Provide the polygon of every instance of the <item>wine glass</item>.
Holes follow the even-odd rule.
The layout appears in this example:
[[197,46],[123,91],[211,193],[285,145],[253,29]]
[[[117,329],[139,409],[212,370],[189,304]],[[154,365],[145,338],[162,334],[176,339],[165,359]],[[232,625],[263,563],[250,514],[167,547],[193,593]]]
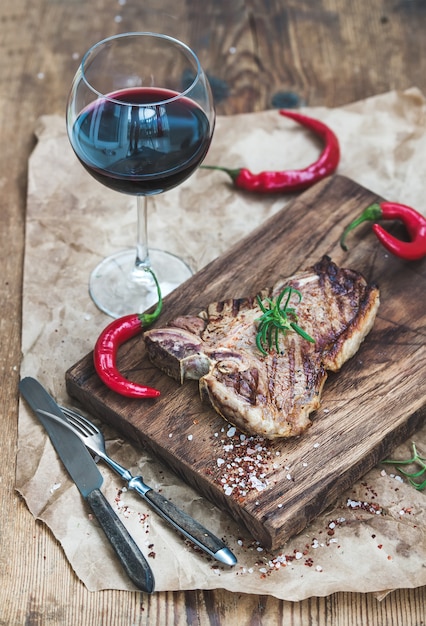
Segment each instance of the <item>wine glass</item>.
[[192,275],[191,270],[185,262],[171,253],[148,249],[147,198],[175,187],[189,177],[204,159],[211,141],[215,120],[215,113],[211,91],[205,74],[196,55],[187,45],[167,35],[148,32],[134,32],[112,36],[94,45],[84,56],[74,78],[67,104],[67,131],[73,149],[81,163],[96,180],[115,191],[136,196],[138,221],[136,248],[115,253],[102,261],[92,272],[89,283],[89,294],[100,309],[113,317],[142,312],[156,302],[157,292],[151,271],[155,273],[164,296]]

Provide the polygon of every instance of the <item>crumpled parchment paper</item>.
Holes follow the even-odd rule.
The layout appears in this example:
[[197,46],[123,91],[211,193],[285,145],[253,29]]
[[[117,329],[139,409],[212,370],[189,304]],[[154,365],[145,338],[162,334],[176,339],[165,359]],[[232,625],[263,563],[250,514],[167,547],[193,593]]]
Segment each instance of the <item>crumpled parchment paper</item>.
[[[378,597],[395,588],[412,588],[426,584],[425,493],[417,491],[388,464],[372,470],[311,525],[276,552],[268,553],[230,519],[142,450],[119,438],[109,427],[102,425],[111,455],[196,518],[228,543],[239,559],[232,570],[206,557],[168,526],[100,462],[99,466],[104,478],[103,491],[153,566],[157,591],[222,588],[239,593],[267,594],[292,601],[344,591],[377,593]],[[23,301],[22,374],[37,377],[60,403],[72,404],[65,391],[65,371],[91,350],[100,331],[110,320],[92,304],[86,287],[90,270],[106,255],[135,243],[136,211],[134,199],[105,189],[84,171],[72,151],[66,135],[64,119],[57,116],[43,116],[36,129],[38,144],[30,157]],[[337,109],[309,108],[305,112],[329,124],[340,138],[342,157],[338,172],[392,201],[404,202],[426,213],[424,186],[426,178],[426,100],[415,87],[403,93],[391,92]],[[55,453],[46,434],[23,401],[20,406],[16,486],[34,516],[48,525],[63,547],[66,559],[89,590],[133,589],[104,536]],[[292,199],[286,196],[252,196],[235,191],[221,172],[200,170],[177,189],[150,199],[149,224],[150,244],[183,256],[195,271],[211,261]],[[214,138],[206,163],[232,167],[247,166],[254,171],[303,167],[317,159],[319,146],[310,133],[274,111],[218,118]],[[426,456],[426,426],[414,436],[419,452]],[[411,441],[396,449],[394,457],[410,457]]]

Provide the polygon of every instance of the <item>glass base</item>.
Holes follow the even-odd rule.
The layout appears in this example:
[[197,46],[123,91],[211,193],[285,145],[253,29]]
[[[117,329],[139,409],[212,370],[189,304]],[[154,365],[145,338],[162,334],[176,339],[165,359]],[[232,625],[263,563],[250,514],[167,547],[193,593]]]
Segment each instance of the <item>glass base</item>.
[[[157,303],[157,292],[155,284],[150,273],[141,268],[135,268],[136,252],[134,248],[117,253],[106,258],[94,269],[90,277],[89,286],[89,294],[98,308],[114,318],[133,313],[141,313]],[[159,250],[154,249],[149,252],[152,269],[160,284],[162,296],[164,297],[185,281],[192,276],[192,271],[184,261],[172,254]]]

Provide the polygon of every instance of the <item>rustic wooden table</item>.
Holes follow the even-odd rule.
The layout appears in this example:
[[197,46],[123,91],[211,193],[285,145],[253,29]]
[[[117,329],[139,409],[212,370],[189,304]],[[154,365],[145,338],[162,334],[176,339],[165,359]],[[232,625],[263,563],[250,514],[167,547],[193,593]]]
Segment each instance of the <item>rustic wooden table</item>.
[[212,80],[219,114],[256,111],[298,102],[314,105],[337,106],[393,89],[403,89],[416,85],[426,93],[426,13],[424,0],[269,0],[187,0],[181,3],[169,0],[2,0],[0,7],[0,78],[1,186],[0,239],[2,298],[1,318],[0,387],[2,431],[0,451],[0,625],[80,624],[126,625],[241,624],[345,625],[350,626],[384,624],[420,626],[425,624],[426,588],[394,591],[379,603],[373,595],[338,593],[328,598],[312,598],[299,603],[283,602],[270,597],[231,594],[222,590],[160,593],[149,596],[137,593],[113,592],[89,593],[75,576],[54,537],[45,526],[35,521],[14,491],[20,346],[22,271],[24,248],[27,161],[35,142],[33,131],[35,122],[40,114],[63,113],[67,93],[80,56],[91,44],[111,34],[133,30],[162,31],[182,39],[197,51]]

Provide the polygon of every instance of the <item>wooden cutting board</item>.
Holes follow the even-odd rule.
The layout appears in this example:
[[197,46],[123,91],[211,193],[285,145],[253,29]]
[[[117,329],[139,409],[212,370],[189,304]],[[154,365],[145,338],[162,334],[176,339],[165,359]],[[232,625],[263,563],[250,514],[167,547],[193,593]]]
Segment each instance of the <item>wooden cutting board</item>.
[[[426,339],[426,260],[408,263],[389,255],[371,233],[371,223],[361,227],[348,238],[349,253],[343,253],[338,242],[344,226],[378,196],[346,178],[336,175],[320,183],[301,195],[226,253],[203,269],[164,300],[164,312],[156,326],[164,326],[169,319],[181,314],[197,313],[210,303],[218,300],[255,294],[263,287],[273,284],[279,276],[287,276],[312,265],[327,253],[336,263],[362,272],[368,280],[378,283],[381,293],[381,304],[375,325],[358,352],[337,374],[331,374],[324,388],[321,408],[314,414],[312,427],[301,438],[273,442],[241,437],[206,404],[201,403],[196,382],[192,381],[181,386],[151,365],[145,353],[143,340],[139,337],[124,344],[119,354],[119,369],[130,378],[159,388],[163,394],[156,400],[129,400],[110,392],[97,378],[92,363],[92,354],[87,355],[66,372],[67,389],[86,409],[114,427],[130,440],[147,447],[204,496],[232,515],[266,548],[275,549],[301,530],[342,493],[415,431],[425,420]],[[393,230],[400,237],[404,231]]]

